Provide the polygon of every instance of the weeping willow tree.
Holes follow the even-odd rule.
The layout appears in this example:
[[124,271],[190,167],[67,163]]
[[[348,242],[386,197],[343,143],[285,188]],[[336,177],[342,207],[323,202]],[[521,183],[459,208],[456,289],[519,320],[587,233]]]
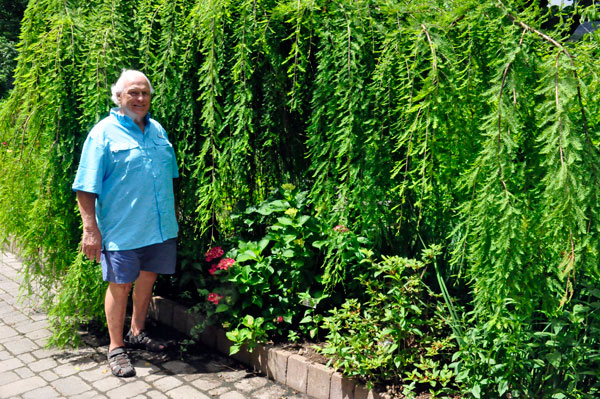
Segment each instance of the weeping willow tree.
[[[52,293],[63,291],[70,304],[86,292],[62,283],[82,270],[78,251],[80,224],[71,185],[82,144],[89,129],[110,110],[109,88],[124,67],[145,70],[156,88],[152,113],[165,127],[176,149],[181,175],[176,188],[181,214],[180,259],[198,259],[211,242],[234,232],[229,215],[243,204],[257,204],[281,183],[292,183],[307,190],[318,213],[333,224],[341,223],[368,237],[380,252],[413,256],[424,243],[442,243],[446,249],[441,271],[450,287],[459,287],[470,335],[462,339],[466,348],[485,351],[490,358],[462,371],[476,394],[485,388],[481,382],[512,344],[497,338],[569,330],[582,316],[591,327],[569,333],[569,349],[585,343],[590,356],[566,362],[551,354],[541,362],[565,369],[556,375],[576,385],[587,377],[577,374],[578,364],[598,364],[598,342],[590,328],[600,328],[598,313],[599,187],[600,91],[598,85],[598,39],[594,33],[577,42],[567,40],[575,20],[595,19],[596,8],[573,7],[553,12],[534,1],[468,0],[387,1],[381,0],[299,0],[123,1],[31,0],[23,20],[14,88],[0,110],[0,238],[16,240],[26,260],[25,279],[57,314],[88,316],[86,308],[61,308]],[[506,365],[505,374],[515,378],[493,382],[497,387],[541,384],[533,372],[520,374]],[[99,297],[103,286],[92,288]],[[97,303],[91,314],[102,312]]]

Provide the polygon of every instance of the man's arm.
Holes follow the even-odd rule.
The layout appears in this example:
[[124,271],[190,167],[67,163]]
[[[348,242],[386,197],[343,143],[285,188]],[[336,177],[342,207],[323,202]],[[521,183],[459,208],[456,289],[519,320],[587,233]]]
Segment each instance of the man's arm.
[[102,246],[102,239],[101,234],[97,225],[95,214],[95,206],[96,194],[82,191],[77,191],[77,200],[83,223],[82,252],[91,260],[95,260],[100,263],[101,248]]

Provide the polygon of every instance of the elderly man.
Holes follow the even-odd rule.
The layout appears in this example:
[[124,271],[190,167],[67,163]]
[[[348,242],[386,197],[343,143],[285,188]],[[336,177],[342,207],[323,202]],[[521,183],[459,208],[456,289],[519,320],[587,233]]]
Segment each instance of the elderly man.
[[[174,202],[173,181],[178,175],[175,153],[163,127],[148,115],[153,89],[149,80],[141,71],[125,70],[112,88],[112,100],[119,106],[110,110],[110,115],[93,127],[84,144],[79,167],[73,184],[83,222],[82,250],[89,259],[101,262],[103,277],[108,284],[105,300],[105,311],[110,339],[108,358],[110,369],[116,377],[134,377],[135,372],[125,348],[134,347],[157,351],[165,349],[163,344],[149,337],[144,331],[145,322],[154,284],[158,274],[173,274],[175,269],[177,225]],[[127,303],[133,285],[133,307],[130,331],[123,338]]]

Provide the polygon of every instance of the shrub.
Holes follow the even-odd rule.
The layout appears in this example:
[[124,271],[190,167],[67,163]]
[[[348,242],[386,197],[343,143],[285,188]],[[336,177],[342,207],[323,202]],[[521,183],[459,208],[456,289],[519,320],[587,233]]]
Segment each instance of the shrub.
[[306,337],[317,338],[321,312],[333,303],[339,303],[341,296],[334,292],[336,287],[352,286],[355,275],[361,273],[362,262],[371,253],[361,246],[366,240],[357,236],[341,225],[331,226],[317,217],[307,200],[307,193],[299,190],[294,185],[285,184],[259,206],[249,208],[233,219],[241,221],[245,235],[225,245],[232,248],[226,253],[221,247],[214,247],[205,254],[206,270],[211,277],[206,278],[208,286],[197,291],[203,301],[195,307],[207,315],[207,323],[221,322],[228,330],[227,337],[234,342],[233,354],[246,342],[251,349],[258,342],[271,338],[281,338],[292,330],[291,339],[297,339],[296,329]]
[[439,297],[422,280],[432,258],[428,257],[418,260],[394,256],[384,258],[381,262],[371,264],[369,272],[357,277],[369,298],[364,304],[353,298],[349,299],[340,307],[332,310],[330,316],[325,317],[323,325],[327,332],[326,343],[321,352],[329,358],[334,367],[340,369],[345,375],[357,377],[371,385],[391,381],[404,385],[404,395],[416,388],[422,389],[425,384],[433,393],[449,391],[454,384],[454,372],[449,367],[451,353],[454,347],[448,324],[445,320],[445,310]]

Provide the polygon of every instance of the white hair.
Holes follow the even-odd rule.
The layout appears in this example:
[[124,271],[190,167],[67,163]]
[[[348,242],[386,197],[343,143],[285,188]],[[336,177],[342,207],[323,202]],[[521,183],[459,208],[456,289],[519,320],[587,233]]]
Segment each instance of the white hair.
[[147,80],[150,90],[150,94],[154,94],[154,89],[150,81],[144,73],[140,71],[136,70],[128,69],[130,70],[124,69],[121,74],[116,83],[111,86],[111,92],[112,94],[111,99],[116,105],[120,105],[119,102],[118,97],[122,92],[125,86],[125,83],[135,77],[142,76]]

